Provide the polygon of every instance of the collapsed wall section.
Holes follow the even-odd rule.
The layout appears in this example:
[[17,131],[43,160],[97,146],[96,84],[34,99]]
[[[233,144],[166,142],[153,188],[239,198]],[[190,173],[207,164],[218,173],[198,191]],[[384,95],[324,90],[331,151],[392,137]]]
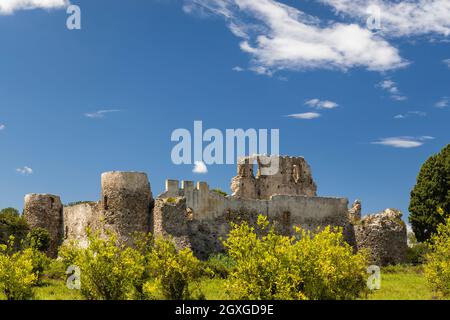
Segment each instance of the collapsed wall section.
[[369,251],[370,263],[380,266],[384,266],[394,264],[406,263],[407,259],[407,231],[405,223],[401,219],[402,215],[400,211],[393,209],[387,209],[382,212],[377,214],[365,216],[361,220],[354,223],[355,236],[358,250],[364,249]]

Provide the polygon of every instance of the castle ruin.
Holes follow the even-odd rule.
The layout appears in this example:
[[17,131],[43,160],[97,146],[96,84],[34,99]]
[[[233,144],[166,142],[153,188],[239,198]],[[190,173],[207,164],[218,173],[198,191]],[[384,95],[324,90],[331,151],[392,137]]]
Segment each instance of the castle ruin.
[[[260,161],[258,157],[243,158],[239,163],[237,176],[232,179],[231,186],[232,196],[226,196],[210,188],[206,182],[197,182],[172,180],[167,180],[165,191],[154,200],[147,174],[137,172],[104,172],[101,177],[101,199],[96,202],[86,202],[63,207],[58,196],[32,194],[25,197],[25,216],[31,227],[39,226],[47,229],[51,237],[51,247],[49,253],[55,257],[59,245],[65,241],[77,241],[80,246],[88,246],[86,230],[100,231],[111,230],[117,234],[120,241],[130,244],[135,232],[150,232],[157,236],[171,237],[179,248],[191,248],[196,256],[206,259],[210,254],[224,251],[222,240],[226,238],[233,222],[246,221],[252,224],[256,223],[258,215],[265,214],[278,232],[287,235],[293,234],[294,226],[299,226],[309,230],[315,230],[329,225],[343,228],[344,239],[356,249],[360,247],[386,245],[383,239],[386,234],[397,234],[388,245],[397,247],[403,250],[403,241],[406,246],[406,235],[395,228],[389,232],[384,229],[371,231],[370,242],[355,232],[355,215],[349,207],[347,198],[318,197],[316,193],[317,189],[309,166],[302,157],[279,157],[278,171],[272,175],[261,174],[266,165]],[[381,262],[400,261],[403,255],[399,254],[400,259],[372,259]],[[375,249],[372,253],[376,255],[383,251]],[[254,159],[257,166],[256,175],[254,169]],[[358,203],[359,216],[362,206]]]

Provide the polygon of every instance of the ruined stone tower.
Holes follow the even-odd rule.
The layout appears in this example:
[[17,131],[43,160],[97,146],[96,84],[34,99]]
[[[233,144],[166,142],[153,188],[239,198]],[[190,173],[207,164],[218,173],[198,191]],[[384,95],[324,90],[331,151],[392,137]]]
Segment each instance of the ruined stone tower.
[[116,232],[120,240],[130,244],[134,232],[147,232],[151,231],[151,214],[154,202],[148,178],[145,173],[133,172],[121,172],[115,171],[103,173],[101,177],[102,195],[100,203],[103,213],[105,227]]
[[48,250],[48,254],[54,257],[57,255],[58,247],[61,243],[63,236],[63,206],[59,196],[47,194],[29,194],[25,196],[24,212],[24,216],[30,228],[36,228],[38,227],[46,229],[49,233],[50,237],[50,245]]
[[[269,199],[273,195],[281,195],[304,196],[312,197],[316,196],[317,187],[312,177],[311,170],[309,166],[303,157],[276,156],[278,157],[270,157],[277,160],[276,165],[276,170],[271,174],[264,174],[264,170],[271,166],[267,164],[264,164],[260,157],[246,157],[239,160],[237,176],[232,179],[231,189],[235,197],[247,199]],[[255,161],[258,169],[255,177],[253,168]]]

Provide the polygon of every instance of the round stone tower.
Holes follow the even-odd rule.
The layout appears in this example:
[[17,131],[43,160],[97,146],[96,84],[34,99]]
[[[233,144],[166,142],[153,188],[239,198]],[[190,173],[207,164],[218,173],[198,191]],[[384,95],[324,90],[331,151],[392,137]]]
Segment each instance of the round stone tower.
[[139,172],[122,172],[115,171],[103,173],[101,177],[102,195],[101,204],[104,214],[106,227],[116,232],[120,240],[131,245],[133,233],[138,232],[147,232],[151,231],[150,227],[151,215],[154,203],[150,186],[147,175]]
[[47,194],[28,194],[25,196],[24,211],[24,216],[28,224],[31,229],[39,227],[48,230],[50,237],[50,245],[47,253],[54,258],[57,254],[59,245],[61,244],[63,237],[63,206],[59,196]]

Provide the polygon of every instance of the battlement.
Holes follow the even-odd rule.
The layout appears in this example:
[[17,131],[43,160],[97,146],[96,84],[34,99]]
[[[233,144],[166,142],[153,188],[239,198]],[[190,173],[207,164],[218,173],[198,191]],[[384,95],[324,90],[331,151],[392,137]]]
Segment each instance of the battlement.
[[207,183],[202,181],[198,181],[195,185],[193,181],[188,181],[182,180],[180,188],[180,180],[167,179],[165,185],[165,192],[159,196],[162,197],[174,197],[183,196],[187,193],[194,192],[202,192],[206,193],[210,191]]

